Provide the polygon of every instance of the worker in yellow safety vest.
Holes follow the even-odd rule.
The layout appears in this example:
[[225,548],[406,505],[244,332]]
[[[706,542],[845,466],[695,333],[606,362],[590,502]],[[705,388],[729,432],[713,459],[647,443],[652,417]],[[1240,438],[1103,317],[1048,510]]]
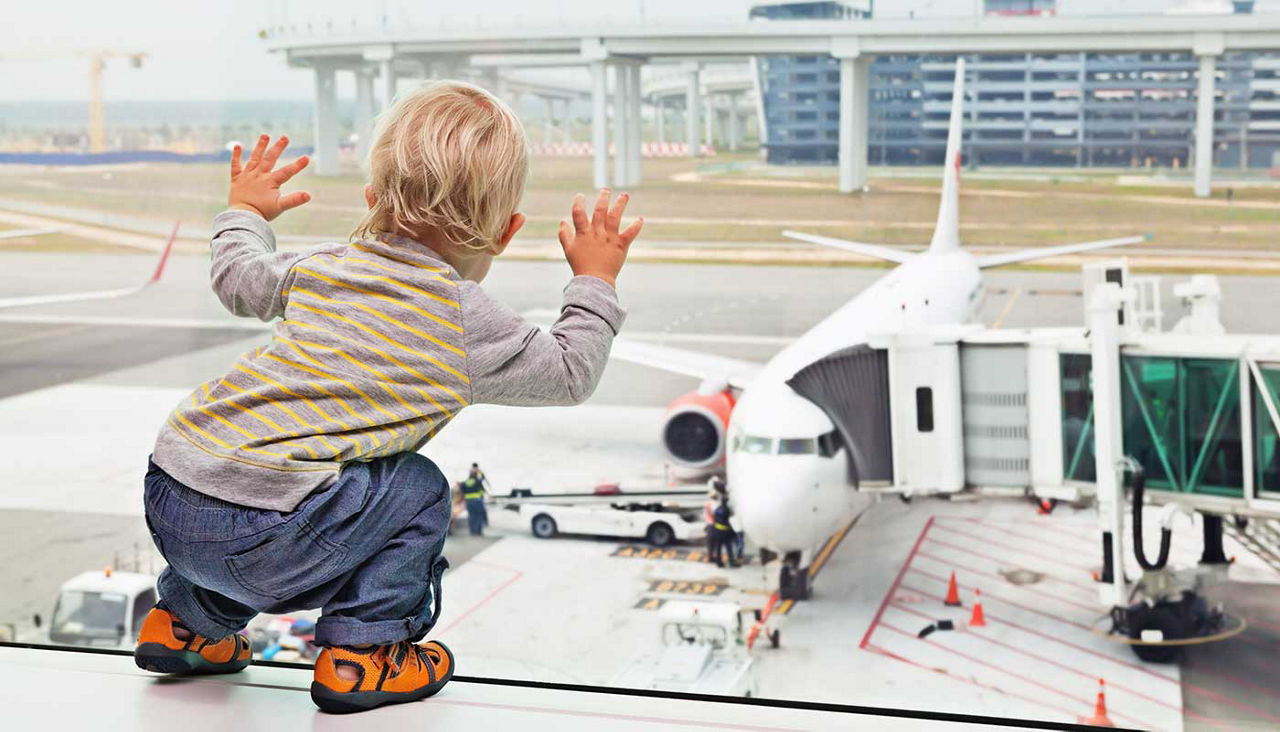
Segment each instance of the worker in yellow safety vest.
[[727,497],[722,497],[718,505],[712,513],[712,522],[708,529],[710,560],[719,567],[724,567],[723,554],[727,552],[730,567],[737,567],[739,563],[735,548],[737,543],[736,533],[730,523],[731,512],[728,506]]
[[472,463],[468,477],[462,484],[463,496],[465,500],[470,534],[474,536],[483,536],[483,528],[488,524],[486,507],[484,501],[486,490],[486,478],[477,463]]

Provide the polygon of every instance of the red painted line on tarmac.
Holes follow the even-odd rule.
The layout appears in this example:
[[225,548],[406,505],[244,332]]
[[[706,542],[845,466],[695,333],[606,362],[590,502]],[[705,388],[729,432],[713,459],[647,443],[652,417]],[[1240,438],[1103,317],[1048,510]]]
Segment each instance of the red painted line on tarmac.
[[939,525],[942,530],[965,537],[969,539],[1023,554],[1039,558],[1056,565],[1064,564],[1076,567],[1086,572],[1092,571],[1091,567],[1066,561],[1062,556],[1054,556],[1044,554],[1018,546],[995,541],[987,537],[957,530],[951,527]]
[[[977,638],[989,643],[1009,649],[1017,653],[1088,679],[1096,679],[1098,674],[1086,673],[1049,658],[1001,641],[980,632],[966,632],[965,637]],[[1112,689],[1120,690],[1132,695],[1162,706],[1182,712],[1182,707],[1146,694],[1113,681],[1108,681],[1108,686]],[[898,603],[892,603],[893,608],[930,620],[936,619],[911,607]],[[1188,716],[1194,716],[1204,721],[1209,720],[1193,713],[1188,712]]]
[[[998,574],[987,573],[966,565],[921,551],[917,556],[938,562],[961,572],[986,577],[996,581],[1009,582],[1006,578]],[[1050,600],[1070,605],[1096,614],[1100,612],[1099,607],[1086,605],[1034,587],[1023,585],[1015,585],[1015,589],[1038,595]]]
[[500,593],[523,576],[523,572],[505,566],[490,564],[472,559],[467,563],[496,568],[514,573],[512,577],[492,591],[485,597],[464,612],[442,629],[436,631],[436,635],[444,634],[458,625],[470,615],[491,601]]
[[[983,593],[983,597],[994,600],[1010,606],[1015,607],[1027,612],[1042,616],[1054,621],[1071,625],[1089,631],[1092,626],[1072,620],[1059,615],[1025,605],[988,591]],[[942,577],[912,566],[911,571],[945,584],[949,582],[949,578]],[[974,586],[968,583],[963,583],[957,580],[957,585],[966,587],[974,590]],[[1103,613],[1095,611],[1100,617]],[[915,589],[908,586],[907,589]]]
[[974,524],[987,525],[1007,525],[1024,526],[1033,525],[1035,528],[1053,532],[1083,542],[1095,542],[1100,546],[1100,538],[1096,528],[1088,528],[1081,526],[1079,530],[1089,532],[1083,535],[1073,526],[1068,526],[1060,522],[1031,519],[1027,521],[1002,521],[969,517],[946,517],[946,520],[963,521]]
[[[993,556],[977,550],[938,539],[930,536],[930,541],[935,544],[983,558],[995,562],[999,565],[1009,565],[1013,564],[1005,558]],[[1060,583],[1079,589],[1095,592],[1096,590],[1094,586],[1073,581],[1053,574],[1046,570],[1044,573],[1046,577]]]
[[945,676],[954,680],[969,684],[976,687],[1014,697],[1037,706],[1056,711],[1066,715],[1068,720],[1076,720],[1080,715],[1079,710],[1070,710],[1047,702],[981,682],[971,678],[958,675],[945,669],[928,666],[882,648],[873,644],[866,646],[866,650],[877,653],[920,669]]
[[[1080,708],[1077,713],[1087,711],[1092,704],[1090,700],[1081,700],[1060,689],[1025,675],[982,660],[958,650],[927,639],[919,639],[915,634],[897,627],[887,622],[881,622],[884,628],[959,657],[971,663],[988,668],[1011,677],[1022,682],[1039,688],[1078,703]],[[1112,710],[1110,713],[1113,718],[1126,719],[1145,728],[1154,728],[1153,726],[1127,715],[1122,714]],[[1010,693],[1002,688],[1001,693]]]
[[[1080,645],[993,615],[987,612],[984,617],[988,623],[997,622],[1098,657],[1119,665],[1134,669],[1167,682],[1179,684],[1183,689],[1230,705],[1266,720],[1280,723],[1279,717],[1245,703],[1226,697],[1211,690],[1171,678],[1134,663],[1123,661]],[[941,601],[943,596],[926,592],[907,585],[902,585],[908,589]]]
[[[1037,636],[1072,648],[1127,668],[1133,669],[1170,683],[1178,683],[1176,679],[1154,671],[1136,663],[1121,660],[1087,647],[1068,641],[1056,636],[996,616],[995,621]],[[943,596],[904,585],[906,588],[925,595],[931,599],[941,601]],[[993,618],[988,612],[985,619],[990,623]]]
[[930,529],[934,523],[934,517],[930,515],[889,589],[886,593],[871,623],[865,632],[858,648],[866,648],[875,629],[887,607]]
[[[995,522],[984,522],[980,521],[973,524],[985,529],[1032,541],[1053,549],[1075,553],[1079,553],[1088,549],[1094,543],[1081,540],[1069,545],[1048,541],[1042,536],[1031,536],[1017,531]],[[943,527],[947,528],[944,522]]]

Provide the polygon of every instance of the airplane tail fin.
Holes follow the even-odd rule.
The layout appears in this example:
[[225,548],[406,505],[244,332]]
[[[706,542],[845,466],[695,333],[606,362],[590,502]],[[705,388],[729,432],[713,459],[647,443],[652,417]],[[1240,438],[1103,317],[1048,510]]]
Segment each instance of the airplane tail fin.
[[929,248],[929,252],[940,253],[959,249],[958,194],[961,159],[965,69],[964,58],[957,58],[944,166],[944,174],[941,198],[936,225]]

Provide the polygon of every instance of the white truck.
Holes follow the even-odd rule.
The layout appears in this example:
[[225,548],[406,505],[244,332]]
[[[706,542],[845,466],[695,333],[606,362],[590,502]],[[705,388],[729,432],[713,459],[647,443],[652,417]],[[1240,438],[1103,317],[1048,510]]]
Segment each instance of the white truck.
[[752,668],[753,660],[746,647],[741,611],[737,603],[704,603],[670,600],[660,608],[660,644],[637,655],[611,682],[618,687],[748,697],[758,696]]
[[705,535],[705,524],[700,512],[691,508],[673,508],[655,504],[548,503],[526,502],[504,504],[501,510],[492,513],[501,516],[498,522],[525,524],[537,538],[551,538],[561,534],[593,535],[645,540],[653,546],[664,547],[678,541],[702,540]]
[[[48,630],[48,641],[57,644],[132,650],[144,618],[157,601],[156,578],[150,575],[130,572],[120,572],[107,568],[101,571],[85,572],[68,580],[61,585]],[[38,628],[41,624],[41,618],[37,614],[33,620]]]

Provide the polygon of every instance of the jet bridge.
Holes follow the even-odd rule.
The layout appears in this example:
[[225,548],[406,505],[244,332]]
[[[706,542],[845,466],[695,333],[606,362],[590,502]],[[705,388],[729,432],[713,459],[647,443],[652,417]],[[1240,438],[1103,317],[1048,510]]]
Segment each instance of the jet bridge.
[[[871,337],[865,351],[883,355],[885,383],[877,388],[887,394],[891,454],[883,490],[912,494],[951,493],[965,488],[1022,490],[1045,499],[1075,500],[1096,495],[1099,404],[1095,403],[1094,349],[1098,346],[1089,328],[990,329],[976,325],[935,327]],[[1171,331],[1161,333],[1151,278],[1130,283],[1125,270],[1120,277],[1086,277],[1086,301],[1093,286],[1124,282],[1122,304],[1113,315],[1118,373],[1118,402],[1108,407],[1119,426],[1121,454],[1134,457],[1146,468],[1148,496],[1157,502],[1177,501],[1191,510],[1280,519],[1280,335],[1226,334],[1217,322],[1217,285],[1213,278],[1192,280],[1195,287],[1174,289],[1190,302],[1192,312]],[[860,439],[855,430],[841,430],[845,439]]]

